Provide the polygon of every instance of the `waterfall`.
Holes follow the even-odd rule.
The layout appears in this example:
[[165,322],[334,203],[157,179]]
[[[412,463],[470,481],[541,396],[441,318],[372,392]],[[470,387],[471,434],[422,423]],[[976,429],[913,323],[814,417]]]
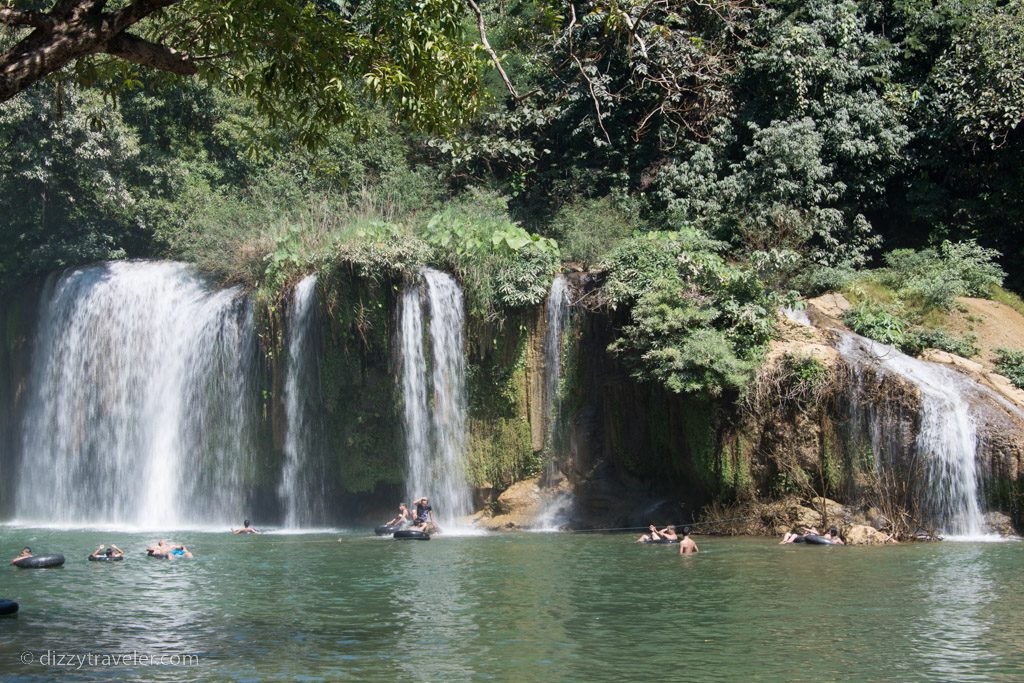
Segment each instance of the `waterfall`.
[[320,371],[318,334],[319,330],[316,306],[316,275],[309,275],[296,285],[287,314],[288,350],[284,391],[284,406],[287,423],[284,444],[285,461],[278,493],[284,505],[284,525],[289,528],[309,527],[325,523],[326,510],[325,475],[321,448]]
[[[985,534],[985,524],[979,501],[979,487],[976,466],[978,439],[968,397],[971,391],[968,380],[949,368],[912,358],[890,347],[850,333],[842,333],[838,347],[840,354],[850,362],[859,374],[866,365],[896,375],[916,386],[920,393],[919,425],[915,441],[916,453],[923,463],[925,484],[922,499],[923,512],[941,533],[949,537],[976,538]],[[876,466],[880,466],[886,451],[895,446],[891,437],[899,426],[887,424],[877,408],[867,412]]]
[[[403,292],[401,322],[406,441],[408,462],[407,492],[410,500],[426,495],[437,512],[435,518],[449,525],[458,517],[472,512],[471,497],[465,474],[466,406],[464,344],[464,320],[462,292],[452,276],[430,269],[423,269],[421,283],[408,285]],[[431,359],[429,398],[425,346],[429,336]],[[429,334],[424,334],[424,305],[429,315]]]
[[184,264],[165,262],[115,262],[71,270],[50,280],[44,293],[28,383],[25,415],[21,427],[21,454],[15,498],[19,522],[74,524],[122,524],[168,528],[184,524],[226,524],[243,516],[249,503],[248,490],[253,468],[257,346],[251,303],[238,289],[212,290]]
[[557,431],[560,405],[559,396],[562,368],[562,334],[569,310],[569,303],[566,277],[559,273],[553,280],[545,306],[546,324],[544,343],[545,391],[545,410],[548,422],[548,437],[553,438]]
[[791,321],[804,326],[811,326],[811,323],[807,310],[794,308],[795,307],[786,306],[779,309],[784,316]]

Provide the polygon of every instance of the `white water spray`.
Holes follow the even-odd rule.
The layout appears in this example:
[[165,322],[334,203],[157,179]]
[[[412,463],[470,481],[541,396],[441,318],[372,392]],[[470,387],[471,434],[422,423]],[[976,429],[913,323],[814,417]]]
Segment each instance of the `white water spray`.
[[[402,297],[402,346],[406,439],[408,466],[407,492],[411,500],[426,495],[437,512],[435,516],[443,525],[451,525],[457,517],[469,514],[473,508],[465,471],[466,407],[464,345],[464,317],[462,292],[452,277],[436,270],[423,269],[423,282],[407,286]],[[428,397],[426,357],[424,346],[426,335],[430,341],[431,383]],[[424,293],[429,317],[429,335],[424,334]]]
[[326,512],[325,476],[321,449],[320,372],[316,302],[316,275],[309,275],[296,285],[287,315],[288,352],[284,393],[284,404],[287,423],[284,445],[285,460],[278,492],[284,506],[284,527],[292,529],[324,524]]
[[20,523],[127,525],[152,528],[214,523],[225,524],[245,514],[254,447],[255,385],[257,348],[251,303],[238,289],[212,290],[185,265],[167,262],[116,262],[77,269],[51,279],[44,293],[28,384],[16,497],[16,514]]
[[[915,385],[920,391],[920,422],[915,445],[918,455],[925,464],[926,489],[923,493],[923,508],[940,533],[949,538],[982,538],[987,534],[979,499],[979,486],[976,465],[978,438],[970,406],[968,380],[949,368],[912,358],[889,346],[849,333],[843,333],[838,346],[839,353],[851,362],[858,371],[866,364],[901,377]],[[872,410],[871,425],[875,462],[879,463],[890,426],[883,424],[877,412]]]
[[562,337],[569,310],[567,282],[564,275],[558,274],[553,280],[545,305],[546,325],[544,344],[545,391],[545,404],[548,423],[548,434],[552,439],[557,432],[560,408],[560,386],[562,374]]

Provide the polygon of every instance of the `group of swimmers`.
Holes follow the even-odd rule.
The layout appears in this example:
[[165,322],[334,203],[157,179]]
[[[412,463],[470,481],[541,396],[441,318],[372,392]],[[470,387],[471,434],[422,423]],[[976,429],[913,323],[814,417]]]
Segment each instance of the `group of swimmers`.
[[[184,544],[172,545],[167,543],[164,539],[160,539],[157,544],[149,547],[146,552],[148,556],[160,559],[172,559],[177,557],[192,558],[192,554]],[[102,544],[88,556],[95,559],[104,558],[109,560],[120,559],[125,556],[124,551],[114,544],[107,545]],[[20,561],[33,556],[31,548],[26,546],[21,551],[18,556],[11,560],[10,564],[14,565]]]
[[384,525],[400,529],[406,528],[425,532],[438,531],[432,515],[432,508],[429,504],[428,497],[424,496],[415,501],[415,512],[411,514],[405,503],[400,503],[397,516]]
[[653,524],[649,526],[649,533],[643,535],[635,542],[640,543],[679,543],[679,555],[692,554],[698,552],[698,548],[696,544],[690,537],[691,530],[688,526],[684,526],[681,530],[682,538],[677,533],[674,525],[668,525],[660,530]]

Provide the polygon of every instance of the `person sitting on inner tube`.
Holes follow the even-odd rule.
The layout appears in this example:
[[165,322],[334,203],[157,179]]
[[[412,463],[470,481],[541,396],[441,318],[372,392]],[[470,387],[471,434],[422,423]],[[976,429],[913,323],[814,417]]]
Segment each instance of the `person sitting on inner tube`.
[[259,530],[251,526],[251,523],[249,519],[245,519],[243,527],[239,529],[232,529],[231,532],[236,535],[258,534],[262,533]]
[[411,528],[421,531],[426,532],[435,526],[432,516],[432,508],[428,503],[428,498],[425,496],[417,501],[416,505],[413,525]]
[[170,554],[170,558],[179,557],[183,557],[189,559],[193,557],[192,553],[183,545],[178,545],[171,549]]
[[160,539],[156,545],[147,548],[147,555],[160,559],[170,559],[171,548],[164,539]]
[[99,557],[104,554],[108,559],[112,559],[116,557],[123,557],[124,552],[112,543],[109,548],[102,544],[101,544],[95,552],[91,553],[91,557]]
[[24,547],[18,556],[10,561],[10,564],[13,565],[19,561],[32,556],[32,552],[30,547]]
[[785,533],[783,539],[779,544],[789,544],[803,541],[803,537],[807,535],[820,535],[816,528],[812,527],[802,527],[802,533],[797,533],[794,526],[794,531]]
[[384,526],[402,528],[409,524],[410,518],[409,510],[404,503],[400,503],[399,508],[399,514],[393,519],[387,522]]
[[643,535],[636,541],[639,543],[647,543],[663,541],[674,541],[679,540],[674,525],[669,525],[659,531],[653,524],[649,526],[650,534]]

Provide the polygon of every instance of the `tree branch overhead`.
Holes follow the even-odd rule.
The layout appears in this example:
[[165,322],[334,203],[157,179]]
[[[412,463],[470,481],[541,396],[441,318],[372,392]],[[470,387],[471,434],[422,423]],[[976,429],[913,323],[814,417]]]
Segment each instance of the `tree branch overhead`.
[[24,89],[81,57],[96,54],[107,54],[155,69],[186,75],[196,74],[197,69],[187,54],[127,33],[128,29],[149,16],[181,0],[138,0],[118,10],[104,13],[104,0],[58,0],[47,13],[8,7],[0,8],[0,24],[15,28],[23,27],[34,29],[0,57],[0,101],[6,101]]

